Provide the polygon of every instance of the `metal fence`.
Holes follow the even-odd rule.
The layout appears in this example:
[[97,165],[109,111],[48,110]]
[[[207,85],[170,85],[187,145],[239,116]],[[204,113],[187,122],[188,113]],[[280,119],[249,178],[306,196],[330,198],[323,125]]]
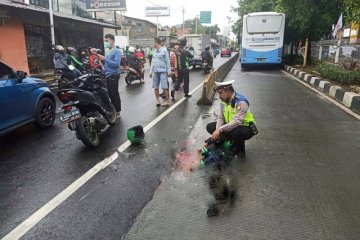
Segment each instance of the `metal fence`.
[[311,58],[314,59],[326,62],[340,64],[347,64],[356,63],[360,61],[360,39],[358,39],[352,43],[348,40],[326,40],[314,42],[311,43]]
[[203,90],[202,94],[201,99],[198,100],[197,104],[202,105],[211,105],[213,101],[215,93],[214,87],[216,81],[223,81],[234,65],[237,61],[239,57],[239,53],[237,53],[231,57],[227,62],[222,65],[217,69],[210,74],[209,73],[203,83]]

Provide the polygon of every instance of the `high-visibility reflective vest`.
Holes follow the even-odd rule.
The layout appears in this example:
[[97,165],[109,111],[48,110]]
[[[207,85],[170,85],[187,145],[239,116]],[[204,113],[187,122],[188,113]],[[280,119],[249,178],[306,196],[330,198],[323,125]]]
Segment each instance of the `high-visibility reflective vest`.
[[221,103],[224,104],[223,112],[224,118],[226,124],[232,122],[238,110],[237,107],[240,102],[243,101],[247,102],[249,106],[249,108],[245,115],[243,126],[249,126],[249,123],[252,122],[255,124],[256,124],[254,117],[250,110],[250,106],[249,102],[246,97],[238,93],[235,93],[234,99],[229,103]]

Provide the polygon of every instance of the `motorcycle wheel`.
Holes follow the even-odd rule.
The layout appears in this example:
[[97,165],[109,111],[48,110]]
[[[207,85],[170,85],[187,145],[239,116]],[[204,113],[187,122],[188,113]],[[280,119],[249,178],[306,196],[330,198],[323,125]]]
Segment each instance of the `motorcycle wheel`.
[[128,76],[126,76],[125,79],[125,81],[127,85],[131,85],[132,83],[131,78]]
[[114,126],[116,122],[117,118],[116,115],[116,111],[114,106],[111,102],[111,110],[112,108],[111,113],[112,114],[108,116],[109,118],[109,122],[107,123],[111,126]]
[[94,148],[98,146],[99,144],[99,136],[98,132],[94,131],[96,132],[91,131],[91,127],[87,117],[83,116],[78,120],[77,125],[76,132],[78,137],[86,146],[90,148]]
[[68,89],[68,88],[72,88],[72,84],[71,84],[69,79],[65,78],[61,78],[58,82],[58,86],[59,90]]

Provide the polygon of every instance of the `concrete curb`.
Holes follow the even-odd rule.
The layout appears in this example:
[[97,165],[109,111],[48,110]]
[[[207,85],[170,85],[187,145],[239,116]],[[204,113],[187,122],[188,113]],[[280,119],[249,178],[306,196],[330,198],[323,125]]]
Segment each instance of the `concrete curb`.
[[360,115],[360,95],[350,91],[344,89],[339,86],[335,85],[328,81],[323,80],[320,78],[302,71],[296,68],[285,65],[284,70],[292,75],[305,82],[328,95],[344,105],[354,112]]

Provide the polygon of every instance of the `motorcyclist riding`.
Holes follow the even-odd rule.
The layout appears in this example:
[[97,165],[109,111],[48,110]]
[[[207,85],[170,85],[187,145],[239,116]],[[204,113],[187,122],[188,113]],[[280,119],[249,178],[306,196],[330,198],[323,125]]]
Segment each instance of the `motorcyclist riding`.
[[204,49],[206,50],[201,53],[202,60],[207,62],[207,64],[211,67],[213,67],[213,57],[210,52],[210,47],[208,46]]
[[142,84],[144,81],[142,72],[143,64],[141,60],[141,59],[138,58],[135,52],[136,52],[135,48],[133,47],[129,47],[129,54],[128,61],[129,67],[130,67],[136,70],[138,75],[141,79]]

